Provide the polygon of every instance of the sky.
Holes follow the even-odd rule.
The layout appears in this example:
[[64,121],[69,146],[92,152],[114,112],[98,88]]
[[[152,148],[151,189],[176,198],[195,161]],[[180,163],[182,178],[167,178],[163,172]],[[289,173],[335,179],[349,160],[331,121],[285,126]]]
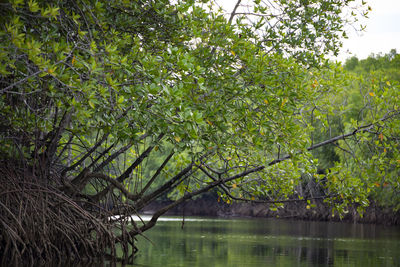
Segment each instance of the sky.
[[339,56],[339,60],[343,60],[354,55],[361,59],[368,57],[372,53],[378,54],[379,53],[387,53],[392,49],[397,49],[397,52],[400,53],[400,0],[367,0],[368,5],[371,6],[372,10],[367,19],[362,21],[362,24],[367,26],[366,30],[362,33],[351,31],[348,34],[350,39],[344,40],[342,52]]
[[[376,54],[381,53],[386,54],[392,49],[397,49],[397,52],[400,53],[400,0],[365,0],[372,9],[368,16],[368,19],[359,20],[361,24],[367,26],[364,32],[358,32],[351,28],[349,28],[347,34],[350,38],[343,40],[343,47],[340,54],[336,60],[343,61],[352,56],[356,56],[360,59],[366,58],[373,53]],[[226,11],[231,11],[237,0],[221,0],[217,2],[221,3]]]

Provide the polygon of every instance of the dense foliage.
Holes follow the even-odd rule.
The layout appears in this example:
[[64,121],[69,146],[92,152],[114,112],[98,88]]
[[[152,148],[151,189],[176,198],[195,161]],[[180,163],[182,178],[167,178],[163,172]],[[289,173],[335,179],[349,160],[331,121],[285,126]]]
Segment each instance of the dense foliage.
[[[338,92],[352,88],[340,65],[326,62],[323,55],[338,52],[345,25],[357,10],[364,10],[363,2],[358,7],[354,1],[275,1],[270,4],[254,0],[252,11],[244,10],[240,0],[227,16],[206,1],[63,1],[15,0],[0,3],[0,62],[0,109],[0,142],[2,182],[0,251],[6,261],[60,258],[98,257],[105,254],[115,257],[115,244],[122,244],[125,261],[134,251],[134,237],[154,225],[161,214],[186,200],[215,188],[223,201],[241,200],[276,203],[326,198],[342,213],[349,203],[356,202],[362,207],[368,205],[368,193],[376,179],[382,179],[382,172],[365,181],[362,167],[359,175],[351,175],[358,166],[344,161],[325,175],[317,174],[317,163],[310,151],[352,137],[346,144],[357,149],[350,154],[375,159],[364,154],[361,144],[377,143],[372,154],[384,159],[384,163],[394,182],[398,161],[397,145],[384,152],[383,142],[396,142],[398,114],[397,83],[360,81],[363,99],[363,116],[342,125],[339,135],[319,144],[315,142],[317,123],[327,130],[327,120],[341,107]],[[131,224],[129,218],[157,198],[167,195],[176,201],[155,212],[152,220],[141,225]],[[319,195],[302,195],[297,190],[305,180],[312,180],[320,185]],[[366,168],[378,165],[366,160],[362,165]]]
[[[399,210],[400,206],[399,192],[400,186],[398,177],[400,164],[399,157],[399,130],[398,126],[399,120],[399,81],[400,65],[398,65],[399,55],[393,50],[385,55],[372,55],[366,59],[360,60],[355,57],[348,59],[344,65],[346,76],[343,80],[342,89],[335,92],[335,95],[328,95],[329,103],[325,109],[316,108],[313,113],[313,124],[315,129],[310,136],[318,141],[326,140],[334,136],[339,136],[347,133],[351,133],[352,129],[359,129],[359,133],[348,138],[314,150],[313,155],[319,159],[318,165],[322,172],[330,171],[327,177],[334,179],[341,179],[346,182],[352,181],[360,185],[351,189],[359,191],[363,198],[362,202]],[[343,190],[349,188],[344,183]],[[361,199],[355,197],[356,201]],[[347,211],[339,207],[340,210]]]
[[[361,60],[352,68],[351,63],[355,58],[349,59],[345,65],[345,69],[351,70],[350,78],[352,82],[346,91],[346,97],[342,98],[346,106],[343,119],[344,127],[349,128],[361,123],[367,127],[364,134],[353,140],[354,144],[341,142],[341,148],[345,148],[338,152],[342,161],[348,163],[354,176],[359,177],[365,183],[375,185],[368,190],[369,199],[381,205],[391,207],[396,210],[400,210],[400,188],[399,171],[400,167],[399,140],[399,108],[400,56],[394,49],[385,55],[370,56],[366,59]],[[372,123],[376,126],[371,127]]]

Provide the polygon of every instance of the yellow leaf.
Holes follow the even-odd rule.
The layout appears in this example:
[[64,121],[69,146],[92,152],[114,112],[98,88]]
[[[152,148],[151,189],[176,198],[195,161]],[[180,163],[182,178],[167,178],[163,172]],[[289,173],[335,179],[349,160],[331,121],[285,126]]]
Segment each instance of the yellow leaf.
[[312,84],[313,89],[314,88],[318,86],[318,81],[316,80],[315,79],[313,83]]
[[178,142],[182,141],[180,140],[182,139],[178,136],[175,136],[174,139]]
[[369,95],[373,97],[375,96],[374,92],[369,92]]
[[383,134],[381,132],[379,135],[379,138],[382,142],[383,140]]
[[288,98],[284,98],[281,105],[282,108],[285,104],[286,102],[287,104]]
[[267,99],[264,99],[264,102],[267,106],[269,103]]
[[391,83],[388,81],[385,83],[389,86],[391,86]]
[[213,126],[213,123],[208,120],[206,120],[209,125],[212,126]]
[[228,157],[225,159],[230,160],[232,159],[232,157]]
[[384,149],[384,153],[388,152],[387,151],[385,147]]
[[380,183],[376,182],[373,184],[377,187],[380,187]]
[[252,195],[251,200],[255,200],[255,197],[253,196]]
[[236,55],[234,51],[232,50],[230,51],[233,56],[235,56]]
[[76,61],[75,55],[74,55],[71,61],[71,63],[73,66]]
[[307,204],[306,209],[310,209],[310,205],[308,205]]
[[232,188],[237,188],[237,186],[238,185],[234,184],[233,183]]

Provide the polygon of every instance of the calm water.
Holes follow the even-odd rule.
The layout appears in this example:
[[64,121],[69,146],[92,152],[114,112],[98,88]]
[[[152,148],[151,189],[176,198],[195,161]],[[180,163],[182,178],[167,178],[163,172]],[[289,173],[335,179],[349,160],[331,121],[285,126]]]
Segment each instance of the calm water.
[[316,222],[264,219],[220,219],[186,218],[183,230],[181,218],[165,218],[152,229],[145,233],[152,243],[143,238],[139,238],[138,244],[140,251],[133,266],[165,267],[170,266],[208,267],[245,266],[364,266],[400,266],[400,227],[393,227],[340,223]]

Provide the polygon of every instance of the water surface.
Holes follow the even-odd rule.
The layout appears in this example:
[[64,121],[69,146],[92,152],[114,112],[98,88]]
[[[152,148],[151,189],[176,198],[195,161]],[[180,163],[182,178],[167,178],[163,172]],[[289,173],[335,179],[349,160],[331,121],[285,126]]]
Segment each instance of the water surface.
[[400,266],[400,228],[377,225],[369,225],[342,223],[297,221],[270,219],[224,219],[186,218],[182,229],[182,218],[174,217],[168,217],[160,220],[155,227],[144,234],[151,242],[139,236],[138,240],[139,252],[133,266],[165,267],[170,266],[208,267],[245,266],[354,266]]

